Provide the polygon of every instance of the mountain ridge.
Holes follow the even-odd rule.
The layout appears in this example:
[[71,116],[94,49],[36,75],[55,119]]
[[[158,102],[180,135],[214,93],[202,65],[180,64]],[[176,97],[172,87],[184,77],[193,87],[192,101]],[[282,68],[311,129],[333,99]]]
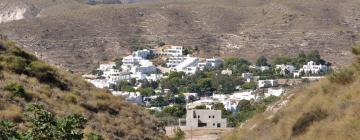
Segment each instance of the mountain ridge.
[[224,57],[243,57],[253,61],[258,57],[263,55],[271,59],[283,54],[294,55],[301,51],[319,50],[322,56],[328,61],[339,67],[346,65],[354,58],[350,51],[353,44],[358,40],[360,12],[360,2],[353,0],[344,0],[340,1],[332,0],[297,1],[271,0],[264,1],[260,0],[232,0],[228,1],[202,0],[189,0],[185,1],[165,1],[146,3],[125,4],[97,5],[75,4],[71,6],[57,4],[52,8],[48,8],[41,13],[39,18],[26,19],[0,25],[0,31],[19,43],[21,47],[29,51],[37,53],[39,57],[52,64],[58,65],[76,72],[85,72],[94,68],[97,63],[110,61],[129,54],[132,49],[156,47],[159,42],[176,45],[182,45],[188,48],[199,48],[201,57],[219,56]]

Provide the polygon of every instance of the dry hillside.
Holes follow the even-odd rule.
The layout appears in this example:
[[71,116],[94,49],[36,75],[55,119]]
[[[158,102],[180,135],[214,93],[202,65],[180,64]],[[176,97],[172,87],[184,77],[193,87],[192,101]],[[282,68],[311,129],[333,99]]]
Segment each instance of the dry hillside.
[[211,56],[215,55],[225,57],[231,56],[247,58],[253,60],[262,55],[272,58],[281,55],[294,55],[300,51],[319,50],[326,60],[337,66],[347,64],[352,60],[353,56],[350,52],[350,48],[357,39],[357,35],[360,30],[360,1],[356,0],[244,0],[164,0],[157,2],[129,4],[89,5],[80,0],[49,1],[45,0],[11,0],[11,3],[21,2],[33,9],[34,16],[25,16],[26,19],[0,24],[0,31],[19,43],[21,47],[33,52],[42,59],[52,64],[56,64],[77,72],[83,72],[93,68],[99,62],[108,61],[129,54],[131,49],[141,47],[155,47],[160,42],[194,48],[199,47],[201,56]]
[[133,140],[152,139],[164,139],[164,129],[157,120],[147,113],[144,108],[131,104],[119,97],[114,97],[107,91],[96,88],[79,77],[60,70],[44,63],[33,56],[15,47],[13,43],[7,40],[0,39],[0,120],[11,120],[17,123],[19,128],[23,128],[23,113],[26,107],[30,104],[36,103],[45,105],[47,110],[55,113],[60,117],[73,113],[83,114],[88,121],[85,129],[85,133],[95,132],[102,135],[107,139],[129,139]]
[[270,108],[264,113],[256,116],[245,123],[242,127],[235,130],[224,137],[223,140],[280,140],[311,140],[315,139],[320,140],[358,140],[360,136],[360,87],[359,89],[360,82],[360,45],[354,49],[354,52],[357,56],[357,62],[350,67],[346,69],[341,70],[330,75],[326,78],[314,84],[306,86],[293,94],[278,104],[278,106],[283,106],[279,109]]

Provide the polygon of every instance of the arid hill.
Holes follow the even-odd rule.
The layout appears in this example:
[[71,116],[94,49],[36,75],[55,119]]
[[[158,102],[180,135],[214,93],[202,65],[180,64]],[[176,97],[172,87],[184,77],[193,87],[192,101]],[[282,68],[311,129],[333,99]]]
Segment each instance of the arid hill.
[[27,53],[16,47],[13,42],[7,40],[3,40],[0,35],[0,120],[9,120],[15,122],[20,129],[24,129],[24,116],[25,108],[34,103],[45,105],[46,109],[58,115],[57,117],[62,117],[74,113],[83,115],[88,121],[84,130],[85,134],[94,133],[100,134],[107,139],[127,139],[136,140],[159,139],[164,139],[164,129],[160,123],[154,118],[143,108],[129,103],[119,97],[114,97],[110,92],[96,88],[89,83],[84,81],[81,77],[68,73],[44,63],[32,55]]
[[347,65],[353,57],[348,46],[352,46],[357,39],[360,28],[360,1],[354,0],[298,0],[294,1],[284,0],[194,0],[171,0],[146,3],[124,4],[107,4],[89,5],[84,1],[66,0],[62,1],[34,0],[27,1],[21,0],[11,0],[11,2],[19,1],[28,6],[27,11],[33,9],[29,17],[24,15],[24,19],[0,24],[0,31],[19,43],[22,48],[34,52],[42,59],[52,64],[58,65],[77,72],[84,72],[94,68],[99,62],[108,61],[129,54],[131,49],[147,47],[155,47],[161,42],[193,48],[197,47],[201,50],[199,55],[209,57],[214,55],[224,57],[243,57],[253,60],[262,55],[272,58],[284,55],[294,55],[301,51],[319,50],[322,56],[336,66]]

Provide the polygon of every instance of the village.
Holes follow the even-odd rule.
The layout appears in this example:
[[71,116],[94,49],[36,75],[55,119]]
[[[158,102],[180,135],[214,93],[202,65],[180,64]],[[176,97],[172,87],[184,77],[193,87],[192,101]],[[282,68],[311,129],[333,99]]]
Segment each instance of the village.
[[194,128],[200,127],[217,128],[235,127],[244,121],[254,113],[264,111],[270,103],[276,101],[290,89],[299,84],[306,83],[323,78],[324,75],[331,71],[330,64],[322,60],[316,51],[310,52],[309,54],[301,53],[295,58],[290,58],[280,57],[272,61],[272,65],[268,63],[266,57],[261,57],[253,64],[246,60],[241,58],[227,58],[223,59],[215,57],[209,58],[200,58],[192,55],[190,51],[181,46],[176,46],[167,45],[154,49],[143,49],[135,51],[130,55],[122,58],[110,63],[100,64],[98,68],[89,74],[82,76],[89,82],[99,88],[105,88],[110,90],[114,96],[121,96],[128,101],[145,107],[167,125],[179,125]]

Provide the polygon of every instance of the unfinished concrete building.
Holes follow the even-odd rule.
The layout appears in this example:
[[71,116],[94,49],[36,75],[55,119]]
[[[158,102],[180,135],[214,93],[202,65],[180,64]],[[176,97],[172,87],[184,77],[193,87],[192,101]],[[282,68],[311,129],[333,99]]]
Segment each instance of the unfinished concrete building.
[[186,119],[186,126],[189,127],[195,128],[199,127],[214,128],[226,128],[227,126],[227,119],[223,119],[221,115],[221,110],[199,110],[193,109],[195,110],[187,110]]

